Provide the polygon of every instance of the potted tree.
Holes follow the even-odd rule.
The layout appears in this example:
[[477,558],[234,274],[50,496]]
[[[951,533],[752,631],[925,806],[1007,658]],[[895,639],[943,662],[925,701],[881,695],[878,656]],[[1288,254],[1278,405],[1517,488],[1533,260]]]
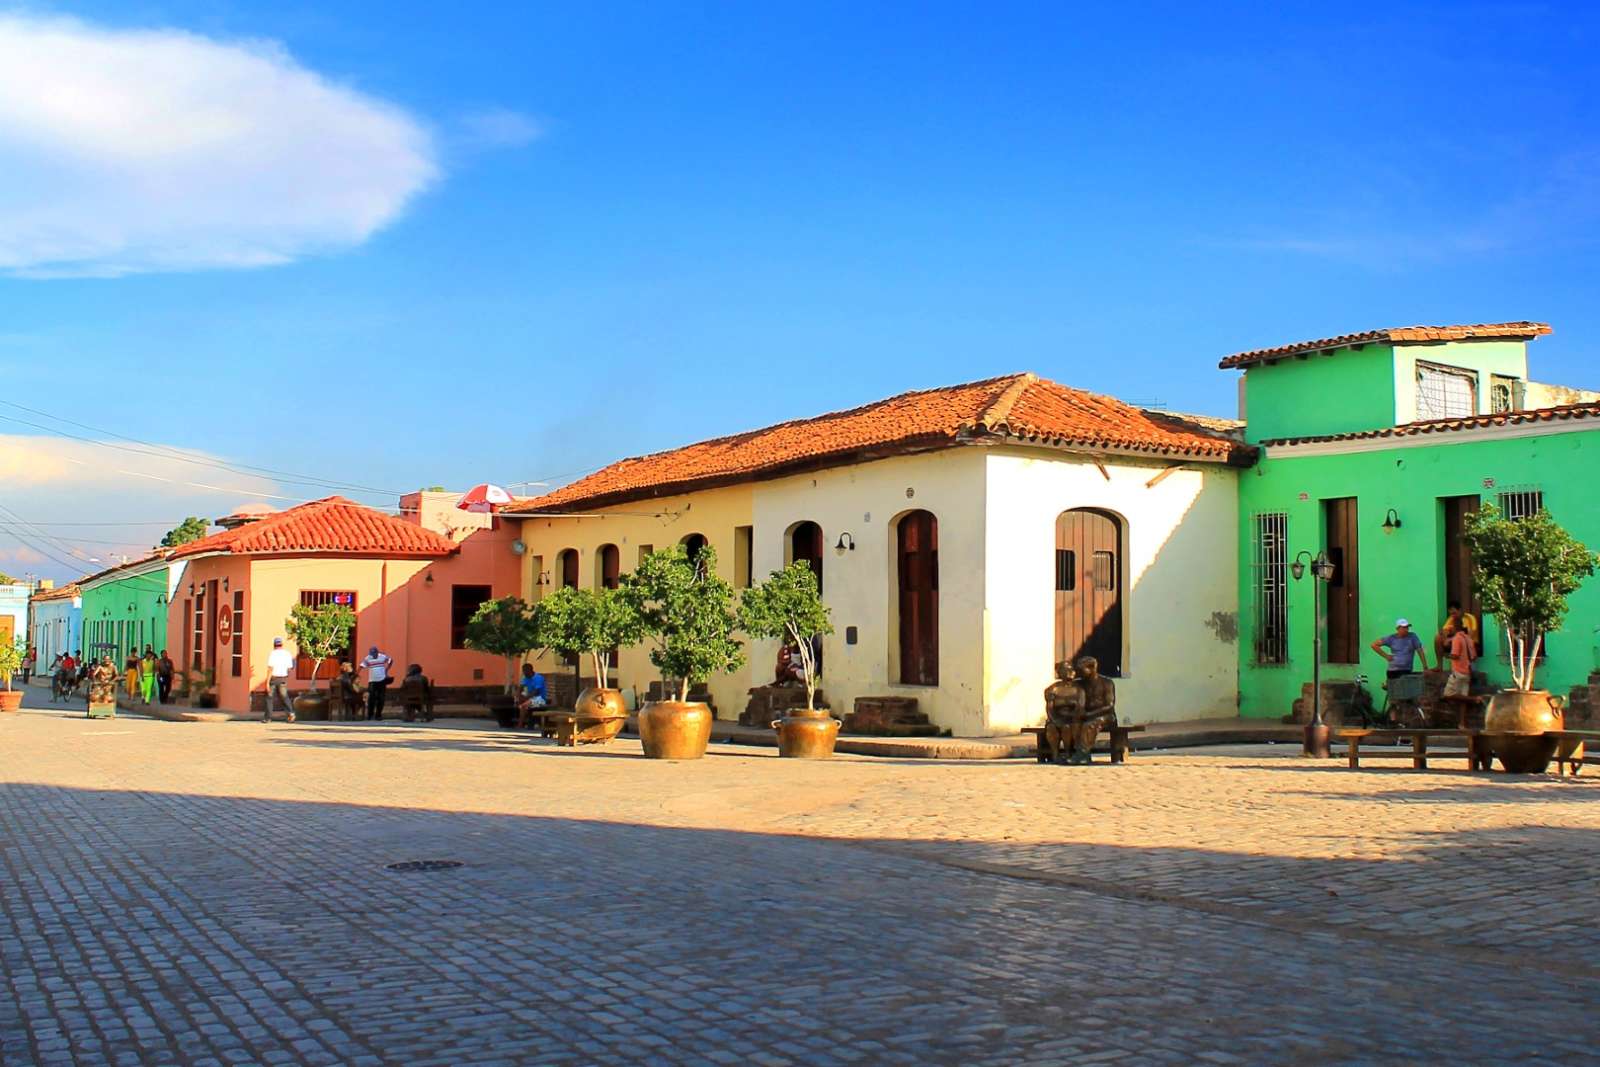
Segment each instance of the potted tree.
[[607,741],[618,735],[627,713],[620,690],[609,686],[607,659],[610,649],[637,643],[643,636],[639,617],[619,590],[563,588],[540,603],[545,613],[544,640],[551,650],[566,655],[588,655],[594,668],[595,686],[584,689],[575,699],[575,737],[579,743]]
[[20,708],[24,692],[12,689],[12,674],[20,669],[25,652],[25,646],[20,642],[0,642],[0,712],[16,712]]
[[356,621],[354,611],[347,605],[330,603],[316,607],[300,604],[294,605],[286,622],[287,635],[295,642],[300,654],[311,658],[313,662],[309,689],[293,699],[294,711],[297,718],[309,721],[327,721],[329,717],[329,701],[327,693],[318,689],[318,674],[323,663],[347,645]]
[[684,545],[650,554],[621,583],[622,598],[637,618],[640,633],[652,641],[651,660],[662,672],[665,680],[678,682],[678,699],[646,703],[639,713],[639,732],[647,758],[694,759],[704,755],[710,734],[712,715],[705,703],[687,701],[693,684],[708,680],[714,673],[734,671],[744,662],[744,651],[732,635],[735,624],[732,587],[715,573],[715,551],[705,545],[692,561]]
[[507,660],[507,683],[502,694],[490,697],[487,707],[502,729],[510,729],[516,724],[515,690],[518,665],[531,652],[548,646],[544,636],[544,613],[542,603],[530,604],[518,597],[511,596],[482,603],[467,624],[464,643],[467,648],[503,657]]
[[841,723],[827,711],[814,708],[818,672],[814,640],[833,631],[828,607],[822,602],[815,575],[807,561],[801,560],[771,574],[765,581],[743,592],[738,614],[740,628],[753,638],[777,640],[794,649],[800,661],[806,693],[806,707],[785,710],[783,718],[772,723],[777,732],[780,757],[828,758],[832,755]]
[[1534,689],[1535,674],[1546,634],[1559,630],[1568,610],[1567,597],[1595,572],[1596,555],[1566,531],[1542,508],[1534,515],[1515,520],[1505,518],[1493,504],[1487,504],[1468,519],[1464,538],[1474,560],[1474,587],[1486,612],[1495,616],[1507,639],[1513,686],[1493,695],[1484,718],[1491,748],[1507,772],[1538,773],[1545,771],[1558,743],[1545,731],[1562,729],[1563,719],[1559,704],[1547,691]]

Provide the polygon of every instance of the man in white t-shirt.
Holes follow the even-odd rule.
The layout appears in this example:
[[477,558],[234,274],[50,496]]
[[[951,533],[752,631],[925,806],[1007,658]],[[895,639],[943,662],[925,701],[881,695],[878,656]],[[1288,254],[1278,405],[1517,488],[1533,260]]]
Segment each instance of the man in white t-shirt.
[[272,712],[277,702],[281,699],[287,713],[286,721],[292,723],[296,720],[288,689],[289,676],[295,665],[295,657],[284,645],[284,639],[276,636],[273,640],[273,649],[267,660],[269,675],[267,700],[263,720],[266,724],[271,722]]
[[367,714],[369,720],[382,720],[386,689],[391,681],[390,674],[393,664],[392,658],[381,652],[377,646],[372,646],[369,650],[369,654],[361,661],[360,666],[369,672]]

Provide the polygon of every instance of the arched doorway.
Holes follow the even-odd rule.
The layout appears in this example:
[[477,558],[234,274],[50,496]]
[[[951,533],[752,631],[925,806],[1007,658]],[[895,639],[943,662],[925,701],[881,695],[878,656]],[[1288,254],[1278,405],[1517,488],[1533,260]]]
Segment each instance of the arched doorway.
[[598,589],[617,589],[620,583],[620,552],[617,545],[608,543],[599,547],[596,552],[595,580]]
[[691,533],[682,538],[681,543],[685,548],[689,561],[696,561],[702,551],[708,543],[708,539],[703,534],[697,533]]
[[560,583],[562,587],[577,588],[579,577],[579,562],[577,550],[568,548],[560,553],[558,559],[560,574]]
[[792,527],[790,533],[790,562],[806,561],[815,576],[820,594],[823,587],[823,535],[821,527],[813,521],[802,521]]
[[1122,583],[1122,520],[1108,512],[1085,508],[1066,511],[1057,516],[1055,534],[1055,659],[1073,660],[1083,655],[1095,656],[1102,674],[1113,677],[1122,675],[1123,628]]
[[938,685],[938,561],[937,520],[929,511],[917,510],[903,515],[896,528],[898,605],[899,611],[899,680],[902,685]]

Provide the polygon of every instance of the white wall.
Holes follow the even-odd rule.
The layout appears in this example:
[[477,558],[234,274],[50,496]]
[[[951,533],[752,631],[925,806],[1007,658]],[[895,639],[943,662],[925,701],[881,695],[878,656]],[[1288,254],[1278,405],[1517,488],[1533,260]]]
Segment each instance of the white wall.
[[1056,516],[1070,508],[1095,507],[1114,512],[1124,519],[1124,672],[1116,681],[1120,720],[1136,723],[1237,715],[1238,471],[1215,465],[1198,465],[1171,474],[1153,487],[1145,487],[1166,463],[1107,462],[1108,481],[1093,464],[1035,450],[996,449],[987,456],[985,653],[989,670],[983,710],[984,733],[1008,733],[1043,721],[1042,692],[1054,678],[1054,542]]
[[[962,736],[984,733],[982,637],[984,532],[984,448],[964,447],[883,460],[756,484],[753,491],[754,568],[757,581],[786,562],[787,530],[805,519],[821,525],[825,551],[823,586],[836,632],[824,641],[824,690],[835,715],[849,712],[858,696],[913,696],[934,722]],[[939,684],[936,688],[898,684],[898,643],[894,519],[915,508],[930,511],[938,521],[939,571]],[[777,647],[769,641],[751,648],[756,678],[768,682]],[[857,548],[841,553],[833,546],[848,532]],[[858,644],[846,645],[846,627],[857,627]]]

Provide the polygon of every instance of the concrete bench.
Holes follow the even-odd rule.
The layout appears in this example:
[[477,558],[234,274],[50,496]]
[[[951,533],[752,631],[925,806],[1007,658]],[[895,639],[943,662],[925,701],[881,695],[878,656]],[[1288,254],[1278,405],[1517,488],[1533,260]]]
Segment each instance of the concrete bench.
[[[1103,726],[1101,732],[1107,738],[1112,764],[1124,763],[1131,749],[1129,738],[1131,734],[1145,731],[1145,725],[1129,725],[1118,724]],[[1054,762],[1056,754],[1046,735],[1046,728],[1041,726],[1025,728],[1020,732],[1036,736],[1036,760],[1041,763]]]

